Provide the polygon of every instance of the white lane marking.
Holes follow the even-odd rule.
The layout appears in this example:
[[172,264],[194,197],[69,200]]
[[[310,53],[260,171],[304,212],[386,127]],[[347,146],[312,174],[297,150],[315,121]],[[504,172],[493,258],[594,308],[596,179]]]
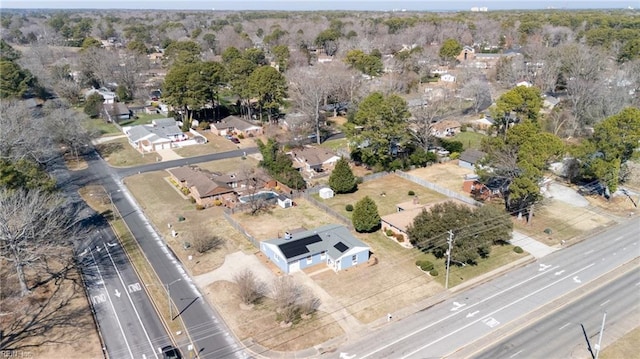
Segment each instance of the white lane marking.
[[473,317],[481,311],[477,310],[473,312],[469,312],[466,316],[466,318],[470,318]]
[[352,359],[356,357],[356,355],[354,355],[356,354],[352,355],[347,354],[349,353],[341,352],[339,356],[340,359]]
[[[424,327],[416,330],[392,342],[381,347],[380,348],[361,357],[361,359],[364,359],[381,351],[404,340],[429,328],[453,317],[459,313],[463,312],[455,312],[451,314]],[[480,301],[469,306],[468,308],[472,308],[479,305],[500,295],[539,277],[547,273],[538,273],[532,277],[513,285],[490,296]],[[556,269],[560,266],[557,266],[552,269]]]
[[[132,300],[131,297],[127,291],[125,292],[140,323],[142,329],[150,345],[155,357],[157,358],[157,354],[155,352],[153,345],[149,336],[146,330],[138,312],[135,305]],[[111,261],[119,279],[123,287],[123,288],[127,288],[120,273],[110,253],[106,243],[104,243],[104,247]]]
[[119,289],[115,289],[114,295],[115,294],[118,298],[122,295],[121,294],[118,290]]
[[491,328],[493,328],[501,323],[495,319],[496,318],[490,317],[483,320],[481,321],[485,324]]
[[610,300],[606,300],[606,301],[600,304],[600,306],[602,306],[610,302]]
[[139,282],[135,282],[137,283],[130,284],[128,285],[128,289],[130,293],[140,291],[142,290],[142,288]]
[[581,284],[581,280],[577,277],[579,276],[574,276],[572,279],[574,282],[579,284],[580,282]]
[[558,329],[561,330],[565,328],[570,325],[572,324],[569,322],[567,322],[567,323],[563,325],[563,326]]
[[618,237],[614,239],[614,242],[616,242],[623,238],[624,237]]
[[540,272],[547,270],[550,266],[551,268],[551,265],[547,265],[540,263],[539,266],[539,271],[542,271]]
[[562,271],[558,271],[554,273],[556,276],[563,274],[565,271],[566,270],[560,270]]
[[595,252],[595,250],[591,249],[593,250],[590,250],[584,253],[586,255],[590,254]]
[[125,334],[117,312],[116,311],[114,306],[103,278],[99,267],[98,266],[92,251],[90,251],[94,264],[102,282],[109,301],[111,307],[119,327],[121,333],[125,342],[125,344],[129,352],[131,358],[135,357],[134,356]]
[[480,321],[484,320],[495,314],[524,300],[544,290],[581,272],[595,265],[595,263],[591,263],[591,264],[555,281],[530,293],[512,302],[501,307],[486,315],[443,336],[417,349],[402,357],[404,359],[423,350],[428,347],[441,341],[475,324]]
[[520,354],[523,350],[521,350],[511,355],[509,358],[513,358]]
[[454,301],[453,304],[454,307],[450,310],[452,311],[456,311],[461,308],[465,306],[466,306],[466,304],[462,304]]
[[87,254],[88,250],[86,247],[85,250],[81,253],[78,255],[81,257]]

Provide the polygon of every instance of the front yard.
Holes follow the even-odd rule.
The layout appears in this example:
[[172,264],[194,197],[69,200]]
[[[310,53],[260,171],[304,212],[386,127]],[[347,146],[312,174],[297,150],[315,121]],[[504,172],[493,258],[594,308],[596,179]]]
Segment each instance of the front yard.
[[151,153],[143,154],[139,152],[131,146],[126,138],[119,138],[111,141],[101,143],[96,145],[96,149],[105,160],[107,162],[112,166],[117,167],[127,167],[136,166],[153,163],[157,161],[159,157],[156,153]]

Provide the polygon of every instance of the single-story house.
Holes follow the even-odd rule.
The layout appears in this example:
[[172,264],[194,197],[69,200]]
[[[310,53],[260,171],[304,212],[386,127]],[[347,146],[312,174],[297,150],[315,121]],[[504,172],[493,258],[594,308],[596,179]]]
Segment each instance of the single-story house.
[[220,136],[225,136],[230,134],[234,134],[238,135],[241,134],[245,137],[250,137],[259,136],[263,134],[263,128],[239,117],[235,116],[228,116],[220,121],[211,124],[210,126],[211,132]]
[[176,121],[172,118],[161,119],[153,120],[151,125],[138,125],[130,127],[123,127],[123,131],[127,136],[130,144],[135,148],[142,152],[152,152],[161,149],[171,149],[173,142],[188,140],[188,136],[184,134],[178,126]]
[[465,61],[469,60],[473,60],[475,57],[475,50],[473,47],[469,46],[464,46],[460,53],[456,58],[458,60],[462,62]]
[[95,93],[99,94],[103,97],[104,101],[103,103],[106,104],[111,104],[115,102],[116,98],[117,97],[115,93],[104,87],[102,87],[98,89],[93,88],[89,90],[85,93],[85,98],[87,98],[91,95]]
[[475,165],[487,155],[485,152],[473,149],[468,149],[461,153],[459,158],[458,165],[461,167],[469,169],[475,169]]
[[109,122],[118,122],[119,120],[123,120],[130,119],[132,114],[131,110],[123,103],[119,102],[113,103],[107,103],[103,104],[103,107],[106,119]]
[[190,192],[190,196],[194,198],[197,204],[207,207],[214,205],[216,201],[225,202],[226,198],[225,195],[234,194],[234,189],[223,183],[220,183],[214,180],[214,175],[208,171],[195,167],[184,166],[167,170],[171,176],[172,180],[184,188],[188,188]]
[[482,118],[471,121],[473,127],[478,129],[479,130],[486,130],[493,126],[495,122],[490,118],[484,117]]
[[353,236],[346,227],[334,224],[328,224],[315,229],[297,233],[290,233],[286,232],[284,238],[278,238],[260,242],[260,249],[272,262],[286,274],[294,272],[323,263],[336,272],[367,262],[370,254],[370,247]]
[[417,216],[423,211],[428,210],[434,206],[445,202],[452,201],[458,204],[462,204],[468,206],[472,206],[467,203],[453,199],[449,199],[425,204],[421,204],[416,196],[413,200],[397,204],[397,212],[387,215],[381,217],[381,226],[383,233],[390,229],[395,234],[401,234],[404,238],[402,245],[406,247],[412,247],[407,234],[407,230]]
[[504,193],[507,192],[510,181],[504,178],[494,177],[489,179],[486,183],[481,182],[476,178],[465,179],[463,183],[463,191],[470,194],[475,200],[486,201],[495,198],[502,198]]
[[442,138],[443,137],[453,136],[460,132],[461,126],[460,122],[453,120],[443,120],[433,124],[431,127],[431,133],[433,136]]
[[303,146],[305,147],[293,149],[290,153],[294,164],[299,168],[303,168],[309,172],[322,172],[325,170],[332,169],[336,163],[341,157],[329,150],[328,149],[310,146]]

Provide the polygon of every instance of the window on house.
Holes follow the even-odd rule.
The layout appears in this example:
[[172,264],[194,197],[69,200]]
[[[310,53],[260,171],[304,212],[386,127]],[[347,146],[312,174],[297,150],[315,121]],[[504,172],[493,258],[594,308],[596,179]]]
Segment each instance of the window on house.
[[354,255],[352,257],[352,264],[357,264],[357,257],[358,256]]
[[311,264],[312,262],[312,257],[310,256],[309,255],[306,259],[307,264]]

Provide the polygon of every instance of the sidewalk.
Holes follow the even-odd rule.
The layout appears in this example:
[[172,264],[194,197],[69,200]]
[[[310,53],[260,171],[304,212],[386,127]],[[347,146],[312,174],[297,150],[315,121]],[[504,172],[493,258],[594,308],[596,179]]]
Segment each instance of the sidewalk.
[[545,244],[535,240],[533,238],[529,237],[522,233],[513,230],[513,238],[510,242],[512,245],[520,247],[532,255],[537,259],[539,259],[557,250],[557,248],[551,247]]
[[109,136],[101,137],[97,138],[92,140],[92,144],[96,145],[99,144],[126,137],[125,133],[120,135]]

